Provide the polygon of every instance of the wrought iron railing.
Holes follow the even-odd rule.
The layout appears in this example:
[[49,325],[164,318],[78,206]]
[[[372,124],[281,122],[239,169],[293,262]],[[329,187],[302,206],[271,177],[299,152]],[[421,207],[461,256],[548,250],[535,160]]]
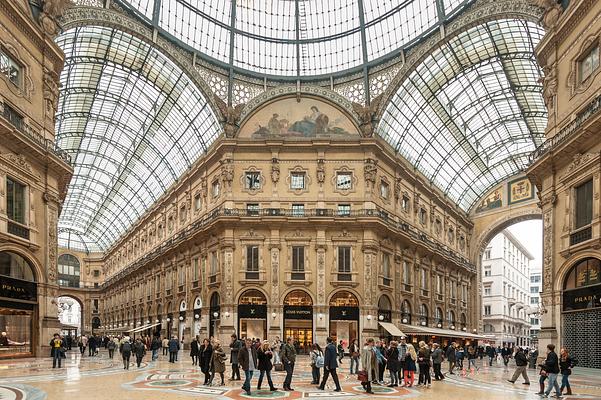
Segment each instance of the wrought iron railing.
[[572,246],[583,242],[591,239],[592,237],[592,228],[590,225],[588,226],[580,229],[570,234],[570,246]]

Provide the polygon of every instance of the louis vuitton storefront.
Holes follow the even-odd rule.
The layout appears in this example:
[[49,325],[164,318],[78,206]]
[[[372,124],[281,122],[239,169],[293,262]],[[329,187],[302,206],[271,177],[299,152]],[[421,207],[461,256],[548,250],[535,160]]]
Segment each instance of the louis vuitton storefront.
[[573,357],[577,359],[580,367],[601,368],[601,352],[593,350],[601,347],[601,304],[601,260],[594,258],[588,258],[578,261],[568,274],[564,284],[562,312],[564,338],[562,346],[568,348]]
[[251,289],[246,291],[240,296],[238,308],[238,332],[240,332],[240,337],[245,338],[250,338],[267,339],[267,301],[265,295],[260,291],[255,289]]
[[37,311],[37,286],[33,270],[27,260],[16,253],[3,251],[0,255],[0,358],[7,358],[31,356],[33,352],[34,332],[33,327]]

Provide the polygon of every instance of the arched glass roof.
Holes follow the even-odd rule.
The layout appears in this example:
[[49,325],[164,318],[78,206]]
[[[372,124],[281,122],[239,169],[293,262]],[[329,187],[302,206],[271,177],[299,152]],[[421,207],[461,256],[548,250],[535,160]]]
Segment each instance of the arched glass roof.
[[261,74],[288,77],[325,75],[361,67],[410,45],[437,27],[471,0],[225,0],[117,0],[131,7],[150,23],[175,38],[190,46],[217,63]]
[[534,48],[545,32],[538,25],[522,20],[499,20],[477,26],[456,36],[429,55],[405,80],[388,105],[379,123],[378,133],[394,146],[400,154],[404,156],[463,209],[467,210],[494,185],[524,169],[528,163],[528,155],[543,141],[547,115],[539,79],[542,75],[534,56]]
[[165,56],[148,44],[124,32],[104,27],[82,27],[69,30],[58,37],[57,42],[66,54],[66,62],[60,79],[62,87],[56,122],[57,145],[71,154],[74,161],[74,172],[59,220],[59,246],[87,251],[105,250],[121,236],[192,164],[218,135],[220,126],[204,96],[186,74]]

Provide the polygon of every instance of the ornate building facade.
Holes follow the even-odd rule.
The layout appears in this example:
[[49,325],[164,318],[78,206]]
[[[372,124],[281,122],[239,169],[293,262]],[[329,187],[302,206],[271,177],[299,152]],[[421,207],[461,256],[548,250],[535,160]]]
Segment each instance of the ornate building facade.
[[544,71],[544,94],[549,113],[549,119],[546,131],[547,140],[533,155],[529,175],[538,188],[544,227],[544,250],[542,280],[542,320],[539,341],[541,346],[551,343],[567,347],[583,366],[601,368],[601,356],[586,349],[598,347],[601,334],[600,315],[601,305],[601,247],[601,174],[599,121],[601,77],[599,51],[601,32],[601,4],[593,0],[572,1],[563,13],[554,8],[548,9],[546,13],[552,27],[537,48],[537,57]]

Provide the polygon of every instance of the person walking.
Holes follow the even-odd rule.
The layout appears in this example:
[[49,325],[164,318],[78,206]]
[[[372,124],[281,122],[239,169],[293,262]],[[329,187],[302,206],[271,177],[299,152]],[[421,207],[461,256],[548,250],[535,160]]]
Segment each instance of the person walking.
[[88,341],[88,356],[94,356],[95,354],[96,342],[96,338],[93,336],[95,335],[91,335]]
[[512,353],[511,349],[509,349],[507,345],[504,345],[503,349],[501,350],[501,354],[503,361],[505,369],[508,369],[508,364]]
[[198,365],[199,347],[200,347],[198,334],[190,343],[190,356],[192,359],[192,365]]
[[445,354],[446,356],[447,362],[448,360],[449,369],[448,373],[452,375],[455,373],[453,371],[455,367],[456,358],[456,354],[455,349],[456,345],[453,341],[448,347]]
[[177,359],[177,354],[180,349],[180,345],[179,342],[175,336],[172,336],[171,341],[170,339],[168,343],[169,357],[169,362],[174,364]]
[[281,359],[283,363],[286,372],[286,376],[283,385],[283,390],[294,391],[291,387],[292,375],[293,375],[296,358],[296,354],[297,354],[292,342],[293,341],[292,337],[288,337],[282,349],[281,354]]
[[404,382],[404,375],[405,359],[407,351],[406,338],[402,336],[399,344],[398,347],[399,354],[398,356],[400,364],[399,367],[399,379],[400,383]]
[[489,358],[489,366],[492,366],[492,364],[494,360],[496,357],[496,352],[494,347],[492,346],[487,346],[486,351],[486,353]]
[[109,359],[113,359],[115,350],[117,347],[116,343],[112,340],[109,340],[108,344],[107,342],[107,346],[109,357]]
[[368,394],[373,394],[371,383],[374,378],[375,380],[374,372],[377,367],[377,363],[376,356],[374,352],[374,346],[375,342],[373,338],[369,338],[361,352],[360,358],[361,362],[362,372],[365,376],[366,379],[361,382],[362,385]]
[[162,348],[163,350],[162,355],[168,355],[169,353],[169,339],[165,336],[162,341]]
[[399,374],[400,366],[398,344],[396,341],[390,341],[389,347],[386,351],[387,367],[390,373],[390,383],[388,387],[399,387]]
[[423,384],[424,386],[431,387],[430,362],[430,356],[431,358],[430,350],[424,341],[419,341],[419,348],[417,356],[417,360],[419,368],[419,373],[418,386]]
[[158,336],[154,336],[151,342],[150,347],[150,348],[152,352],[152,356],[151,360],[155,362],[158,358],[159,353],[158,355],[159,350],[161,347],[161,341],[159,337]]
[[337,355],[339,358],[339,351],[337,354],[337,349],[333,339],[329,336],[326,341],[327,341],[327,345],[324,352],[324,373],[322,382],[318,388],[321,390],[325,390],[325,386],[328,379],[331,374],[336,387],[334,391],[339,393],[341,390],[339,379],[336,370],[338,366],[337,359]]
[[62,357],[64,353],[64,346],[63,341],[58,333],[55,333],[49,344],[51,349],[51,354],[53,362],[53,368],[57,368],[57,360],[58,362],[58,368],[61,368]]
[[131,354],[132,350],[132,346],[130,342],[128,337],[127,337],[125,338],[124,338],[123,342],[120,347],[120,352],[122,356],[123,361],[124,369],[128,370],[129,368]]
[[516,364],[516,369],[512,377],[508,381],[513,384],[518,378],[521,373],[524,380],[523,385],[530,385],[529,378],[527,372],[527,365],[528,363],[526,355],[521,347],[518,347],[514,357]]
[[442,380],[445,378],[441,371],[441,365],[443,361],[444,356],[443,352],[438,343],[433,343],[432,359],[434,374],[434,379],[438,381],[438,380]]
[[146,347],[145,345],[139,337],[135,342],[133,346],[133,352],[136,358],[136,364],[138,368],[140,368],[142,360],[146,353]]
[[83,334],[80,338],[78,345],[79,346],[81,355],[84,356],[88,341],[87,337],[84,335]]
[[534,369],[537,367],[537,363],[538,355],[538,349],[536,348],[532,348],[529,355],[529,368]]
[[417,371],[416,365],[417,355],[415,349],[412,344],[407,344],[407,352],[405,357],[404,378],[404,384],[401,386],[412,387],[414,382],[414,376],[416,369]]
[[226,356],[224,351],[221,345],[219,340],[214,340],[212,357],[210,366],[211,376],[209,383],[212,386],[215,374],[219,374],[221,379],[220,387],[225,385],[224,381],[225,363]]
[[343,340],[340,340],[340,341],[337,347],[338,359],[338,363],[341,364],[344,356],[344,345]]
[[245,339],[245,347],[241,349],[238,355],[238,360],[239,364],[242,368],[245,374],[245,380],[242,388],[246,393],[247,395],[251,395],[251,381],[255,370],[258,364],[257,352],[250,338]]
[[467,351],[468,365],[468,370],[471,371],[473,366],[473,370],[475,371],[479,370],[479,368],[476,364],[476,360],[478,356],[477,349],[473,346],[469,346]]
[[[320,384],[320,371],[324,366],[324,355],[318,343],[313,343],[310,355],[310,363],[312,370],[312,380],[311,384],[318,385]],[[352,369],[352,363],[351,366]]]
[[566,395],[572,395],[571,387],[569,381],[569,376],[571,375],[572,369],[578,362],[570,356],[568,351],[564,347],[560,351],[560,356],[559,360],[560,370],[562,377],[560,391],[563,395],[563,388],[567,388]]
[[464,348],[460,345],[459,344],[456,348],[456,353],[455,351],[456,357],[456,363],[457,367],[461,372],[463,369],[463,362],[465,357],[465,353]]
[[199,365],[201,370],[205,376],[204,385],[208,385],[210,381],[210,369],[213,350],[212,346],[209,341],[209,340],[205,338],[201,347],[199,350],[200,354]]
[[276,391],[277,389],[273,384],[271,373],[273,366],[272,362],[273,354],[268,340],[264,340],[261,346],[257,352],[258,368],[260,373],[257,386],[257,390],[261,390],[261,386],[263,381],[263,377],[266,376],[269,385],[270,391]]
[[356,339],[353,339],[349,347],[350,365],[350,374],[356,374],[358,373],[359,365],[359,352],[360,350]]
[[552,389],[554,388],[556,393],[556,398],[561,398],[561,393],[557,378],[560,371],[559,364],[559,360],[557,355],[554,350],[555,350],[555,344],[547,344],[547,356],[543,366],[548,378],[548,385],[543,397],[548,397]]
[[241,380],[239,367],[238,360],[238,356],[239,352],[243,345],[234,332],[231,336],[231,341],[229,346],[230,348],[230,359],[232,368],[232,372],[231,381],[237,381]]

